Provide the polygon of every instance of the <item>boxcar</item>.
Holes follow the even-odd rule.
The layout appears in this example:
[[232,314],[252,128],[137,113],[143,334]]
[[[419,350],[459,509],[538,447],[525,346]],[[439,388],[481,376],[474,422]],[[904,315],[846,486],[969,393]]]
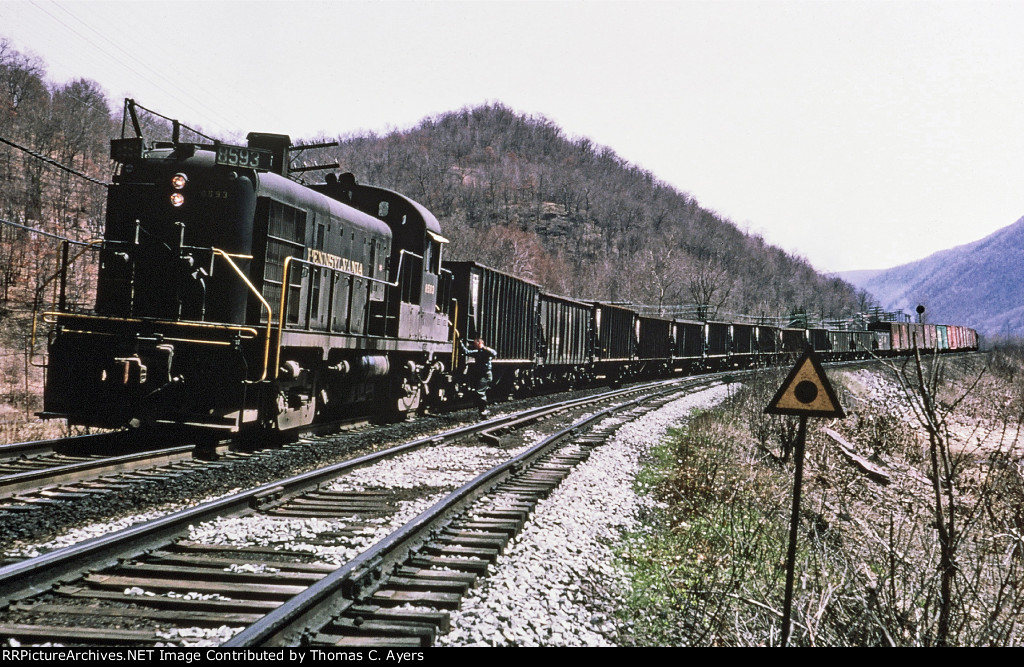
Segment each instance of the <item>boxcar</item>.
[[972,329],[964,328],[965,338],[965,349],[976,350],[978,349],[978,336],[976,330]]
[[891,334],[889,331],[877,330],[869,332],[873,335],[872,345],[871,349],[883,355],[892,350],[891,341]]
[[963,339],[961,327],[954,325],[949,325],[947,329],[949,341],[949,349],[954,350],[959,350],[963,348]]
[[901,353],[911,349],[910,334],[909,323],[893,322],[876,322],[869,324],[868,329],[880,333],[885,333],[889,339],[889,351],[896,353]]
[[933,324],[925,324],[921,326],[923,333],[923,340],[924,350],[934,351],[938,345],[937,326]]

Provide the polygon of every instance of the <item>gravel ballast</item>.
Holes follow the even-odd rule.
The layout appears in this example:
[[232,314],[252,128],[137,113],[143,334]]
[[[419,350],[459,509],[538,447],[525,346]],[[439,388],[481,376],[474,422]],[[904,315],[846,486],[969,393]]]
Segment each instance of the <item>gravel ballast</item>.
[[539,503],[529,523],[513,541],[484,582],[463,599],[461,609],[452,616],[452,631],[439,638],[439,645],[460,646],[558,645],[563,646],[615,646],[618,634],[614,618],[627,584],[624,574],[615,568],[613,549],[623,532],[638,529],[640,512],[653,501],[634,492],[634,481],[647,452],[662,439],[668,428],[683,422],[692,410],[716,405],[731,392],[731,387],[720,385],[686,396],[621,427],[609,441],[598,449],[547,498]]

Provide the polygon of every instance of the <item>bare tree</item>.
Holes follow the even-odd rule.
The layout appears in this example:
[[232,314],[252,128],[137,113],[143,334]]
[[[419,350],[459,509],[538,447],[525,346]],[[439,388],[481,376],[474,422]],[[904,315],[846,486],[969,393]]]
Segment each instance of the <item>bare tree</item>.
[[732,291],[735,280],[716,254],[710,256],[698,257],[697,261],[692,265],[688,285],[691,298],[696,305],[699,319],[705,320],[713,316],[716,311],[727,302]]
[[937,400],[943,363],[933,358],[930,370],[926,370],[918,347],[915,342],[912,370],[887,362],[900,384],[917,420],[927,432],[928,442],[929,479],[931,483],[933,518],[939,546],[938,574],[939,578],[938,613],[934,644],[940,646],[949,645],[953,626],[954,604],[954,584],[959,571],[958,556],[965,534],[958,521],[966,514],[959,500],[960,485],[965,457],[953,453],[947,418],[981,381],[984,369],[970,387],[954,400],[943,406]]

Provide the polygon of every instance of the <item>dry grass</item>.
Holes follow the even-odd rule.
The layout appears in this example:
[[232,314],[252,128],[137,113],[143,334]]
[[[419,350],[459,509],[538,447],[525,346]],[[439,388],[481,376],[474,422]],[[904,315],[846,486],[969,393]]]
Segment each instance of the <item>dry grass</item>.
[[[42,355],[27,356],[28,343],[31,339],[31,312],[7,312],[0,319],[0,444],[57,437],[67,434],[67,428],[62,421],[43,421],[34,416],[42,407],[43,380]],[[45,346],[45,339],[37,341],[37,352],[41,353]]]
[[[930,440],[891,370],[829,372],[849,416],[832,424],[862,455],[891,476],[888,485],[869,480],[813,423],[809,431],[791,643],[809,645],[1016,645],[1024,639],[1017,620],[1024,609],[1024,469],[1018,437],[1024,392],[1017,382],[1024,374],[987,372],[976,382],[987,361],[979,356],[946,361],[936,371],[938,413],[951,409],[942,426],[949,445],[949,475],[939,469],[947,523],[954,527],[948,546],[954,560],[948,605],[942,606],[941,553],[929,448]],[[778,642],[782,596],[782,562],[793,472],[784,455],[791,427],[760,415],[779,379],[766,374],[719,412],[695,421],[673,440],[656,485],[668,505],[653,543],[670,542],[689,556],[668,570],[657,564],[657,547],[634,586],[656,583],[687,604],[671,607],[655,633],[646,633],[635,620],[635,643],[762,645]],[[638,594],[627,617],[642,618],[643,594]],[[646,546],[632,545],[629,553],[640,553]]]

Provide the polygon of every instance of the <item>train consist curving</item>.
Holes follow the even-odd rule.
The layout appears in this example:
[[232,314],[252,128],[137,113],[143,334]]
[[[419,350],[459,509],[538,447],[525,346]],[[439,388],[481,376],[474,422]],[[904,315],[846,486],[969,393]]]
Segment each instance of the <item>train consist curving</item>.
[[470,262],[442,262],[445,240],[437,220],[426,208],[396,192],[357,183],[353,176],[329,174],[324,183],[306,187],[288,178],[290,141],[287,136],[252,133],[246,147],[175,142],[149,144],[140,137],[112,140],[112,156],[119,165],[109,192],[104,239],[93,248],[99,255],[96,304],[87,312],[68,307],[63,296],[47,318],[51,325],[43,416],[67,418],[70,423],[110,428],[140,426],[197,428],[209,433],[286,431],[359,410],[403,414],[465,395],[466,362],[456,341],[481,337],[496,350],[494,392],[498,394],[771,363],[810,344],[830,360],[907,353],[915,345],[940,352],[977,349],[977,334],[967,327],[880,322],[860,331],[778,327],[734,322],[692,321],[644,316],[628,306],[549,295],[540,285]]

